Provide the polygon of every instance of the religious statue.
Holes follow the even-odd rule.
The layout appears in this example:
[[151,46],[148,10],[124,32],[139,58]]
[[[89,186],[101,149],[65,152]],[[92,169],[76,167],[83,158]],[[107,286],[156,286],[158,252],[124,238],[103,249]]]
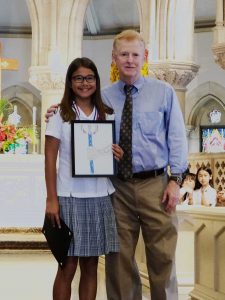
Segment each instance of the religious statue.
[[8,116],[8,123],[16,126],[20,123],[21,117],[17,112],[17,107],[15,104],[13,113]]

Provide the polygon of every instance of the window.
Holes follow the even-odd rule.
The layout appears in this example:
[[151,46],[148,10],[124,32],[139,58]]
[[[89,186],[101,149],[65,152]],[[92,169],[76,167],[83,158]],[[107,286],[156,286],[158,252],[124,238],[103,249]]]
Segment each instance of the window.
[[225,126],[200,126],[200,152],[212,153],[225,152]]

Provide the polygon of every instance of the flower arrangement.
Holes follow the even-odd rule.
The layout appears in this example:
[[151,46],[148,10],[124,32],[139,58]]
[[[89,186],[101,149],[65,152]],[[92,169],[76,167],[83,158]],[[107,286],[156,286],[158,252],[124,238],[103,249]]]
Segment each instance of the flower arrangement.
[[23,142],[32,143],[32,133],[31,129],[27,128],[18,128],[14,125],[5,123],[5,124],[0,123],[0,152],[10,152],[14,153],[15,149],[20,146]]
[[32,143],[34,139],[33,138],[33,133],[32,128],[17,127],[16,125],[12,124],[11,124],[6,121],[3,122],[3,120],[6,116],[5,113],[10,113],[12,110],[12,105],[5,99],[0,99],[0,153],[15,153],[17,149],[21,148],[22,145],[26,147],[28,143]]
[[[111,83],[113,83],[119,80],[119,72],[117,67],[115,63],[113,62],[111,63],[110,74],[110,79]],[[142,76],[148,77],[149,73],[148,68],[149,68],[148,61],[148,51],[149,50],[145,49],[145,61],[142,67],[141,72]]]

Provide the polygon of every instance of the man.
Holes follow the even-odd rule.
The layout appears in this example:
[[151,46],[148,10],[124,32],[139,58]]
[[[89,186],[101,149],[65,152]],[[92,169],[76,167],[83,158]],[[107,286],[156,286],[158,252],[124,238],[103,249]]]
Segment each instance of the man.
[[[125,30],[114,38],[112,57],[119,71],[120,81],[102,90],[102,95],[105,102],[114,109],[116,124],[116,141],[120,141],[120,130],[123,107],[125,102],[124,85],[132,85],[132,100],[133,104],[132,123],[132,176],[128,179],[118,177],[113,180],[116,191],[113,198],[113,203],[117,221],[120,244],[120,253],[116,255],[112,254],[106,256],[106,276],[107,294],[109,300],[142,300],[141,283],[139,273],[134,256],[139,234],[141,228],[146,250],[146,257],[150,283],[152,300],[174,300],[178,299],[177,285],[174,260],[177,237],[177,221],[175,212],[175,207],[179,200],[179,191],[183,173],[187,168],[187,144],[184,124],[182,115],[176,95],[172,87],[165,83],[154,79],[141,77],[140,73],[144,60],[145,43],[140,34],[132,30]],[[166,170],[169,165],[173,176],[168,180]],[[127,155],[126,150],[123,157]]]
[[[187,144],[184,124],[182,115],[174,89],[168,84],[155,79],[146,78],[142,77],[140,72],[144,61],[145,44],[143,39],[139,33],[133,30],[125,30],[114,38],[112,57],[118,68],[120,80],[102,91],[102,96],[106,104],[112,107],[115,113],[116,129],[116,142],[120,144],[124,151],[124,158],[119,165],[119,174],[113,181],[116,191],[112,200],[115,211],[121,251],[117,254],[110,254],[106,256],[106,286],[108,300],[142,300],[142,293],[140,276],[134,256],[141,228],[145,245],[147,265],[149,276],[151,296],[152,300],[178,300],[177,284],[175,268],[175,253],[177,237],[177,218],[175,212],[176,205],[179,201],[179,191],[182,180],[182,174],[187,168]],[[125,110],[129,112],[132,124],[124,128],[131,121],[124,118]],[[124,170],[129,171],[124,162],[131,163],[131,172],[124,174]],[[168,181],[167,169],[170,165],[171,176]],[[129,103],[129,110],[124,107],[125,102]],[[126,97],[124,89],[125,85],[128,91]],[[130,142],[132,142],[132,149],[128,150]],[[132,137],[127,137],[130,130]]]

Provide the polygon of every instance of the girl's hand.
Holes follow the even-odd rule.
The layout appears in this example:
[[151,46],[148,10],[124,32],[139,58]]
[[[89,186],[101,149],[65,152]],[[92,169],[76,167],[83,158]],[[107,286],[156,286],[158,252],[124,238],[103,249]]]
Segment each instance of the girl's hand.
[[202,187],[201,192],[202,192],[201,199],[201,205],[204,206],[210,206],[212,205],[208,202],[209,201],[205,199],[205,192],[206,188],[204,187]]
[[61,227],[59,213],[59,203],[57,198],[47,198],[46,201],[46,209],[45,213],[51,221],[54,228],[57,223],[57,225],[60,229]]
[[119,161],[122,159],[124,152],[120,146],[116,144],[113,144],[112,147],[112,151],[116,160]]
[[193,205],[193,193],[191,193],[190,192],[189,197],[188,205]]
[[202,194],[205,192],[208,186],[202,186],[201,189]]

